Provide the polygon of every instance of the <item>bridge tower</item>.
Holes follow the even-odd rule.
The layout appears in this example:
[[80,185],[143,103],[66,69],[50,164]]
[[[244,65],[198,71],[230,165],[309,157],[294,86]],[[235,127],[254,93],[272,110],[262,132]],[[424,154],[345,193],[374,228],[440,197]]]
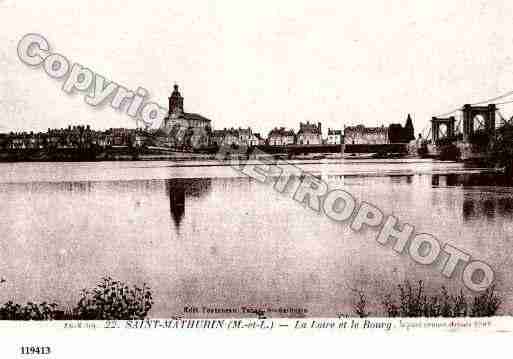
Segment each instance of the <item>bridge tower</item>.
[[444,118],[432,117],[431,124],[432,122],[432,131],[431,129],[433,143],[435,144],[442,137],[440,131],[440,126],[442,125],[446,127],[446,132],[444,137],[453,138],[455,134],[455,124],[456,120],[454,116],[450,116],[452,117]]
[[469,104],[465,104],[462,111],[463,113],[463,142],[469,142],[470,137],[474,134],[475,130],[475,121],[478,121],[477,117],[481,116],[484,120],[484,130],[491,138],[495,133],[495,114],[497,109],[495,104],[490,104],[486,106],[473,106]]

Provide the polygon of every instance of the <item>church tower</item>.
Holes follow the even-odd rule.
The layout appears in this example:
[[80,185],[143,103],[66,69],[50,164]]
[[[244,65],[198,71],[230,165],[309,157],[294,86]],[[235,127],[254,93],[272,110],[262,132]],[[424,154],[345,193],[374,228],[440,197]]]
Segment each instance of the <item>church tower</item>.
[[172,114],[176,116],[182,115],[184,112],[183,104],[183,100],[184,100],[179,91],[178,85],[176,84],[174,85],[174,89],[169,99],[169,116],[170,118]]
[[407,142],[408,142],[415,139],[415,134],[412,119],[410,114],[408,114],[404,129],[404,141]]

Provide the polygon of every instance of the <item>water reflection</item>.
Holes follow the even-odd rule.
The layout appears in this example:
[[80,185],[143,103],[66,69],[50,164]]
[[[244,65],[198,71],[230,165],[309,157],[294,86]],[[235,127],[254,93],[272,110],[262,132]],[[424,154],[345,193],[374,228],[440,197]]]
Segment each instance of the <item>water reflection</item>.
[[169,197],[170,209],[170,213],[173,220],[175,224],[176,230],[179,231],[180,224],[185,214],[185,189],[179,186],[173,186],[172,184],[166,183],[166,191]]
[[476,205],[474,200],[466,198],[463,202],[462,211],[464,220],[468,220],[476,217]]
[[513,183],[511,179],[504,175],[495,173],[466,173],[462,174],[454,173],[449,174],[432,174],[432,186],[448,186],[455,187],[453,186],[470,187],[484,186],[503,187],[513,187]]
[[493,174],[479,174],[467,173],[465,174],[452,174],[442,175],[436,174],[432,175],[431,183],[433,188],[450,187],[461,187],[463,190],[462,215],[464,221],[470,221],[484,219],[492,222],[498,218],[505,218],[509,219],[513,217],[513,193],[508,185],[511,181],[504,176]]
[[412,184],[413,175],[390,175],[390,181],[395,184]]
[[197,178],[187,179],[180,178],[176,179],[172,179],[166,180],[165,186],[166,188],[166,193],[169,198],[170,213],[175,225],[176,230],[179,231],[181,223],[185,215],[186,209],[186,201],[187,197],[195,198],[199,198],[207,194],[211,190],[212,182],[211,178]]
[[480,197],[473,196],[469,196],[463,200],[463,207],[462,211],[464,220],[467,221],[479,220],[481,218],[485,218],[489,220],[494,220],[497,218],[502,218],[510,220],[513,219],[513,198],[504,197],[498,198],[495,197],[484,199]]

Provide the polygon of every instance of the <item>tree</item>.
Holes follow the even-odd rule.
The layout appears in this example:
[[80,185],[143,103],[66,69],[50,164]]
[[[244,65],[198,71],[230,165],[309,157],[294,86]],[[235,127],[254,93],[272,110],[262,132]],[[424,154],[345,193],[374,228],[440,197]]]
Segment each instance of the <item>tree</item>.
[[504,126],[497,130],[497,135],[495,140],[491,145],[490,150],[488,156],[488,160],[489,164],[495,166],[500,167],[504,167],[509,175],[513,175],[513,125],[510,123],[506,123]]

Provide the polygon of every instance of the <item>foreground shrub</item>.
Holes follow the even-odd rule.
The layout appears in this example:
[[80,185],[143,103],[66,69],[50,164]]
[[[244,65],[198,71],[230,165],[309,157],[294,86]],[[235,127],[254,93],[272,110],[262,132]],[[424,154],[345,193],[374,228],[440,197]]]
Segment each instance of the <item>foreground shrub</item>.
[[115,319],[124,320],[145,318],[153,303],[150,288],[144,283],[142,288],[136,286],[130,288],[122,282],[116,281],[109,277],[105,277],[93,291],[83,290],[79,301],[77,307],[73,310],[73,314],[83,320],[96,320]]
[[56,314],[56,310],[57,304],[53,303],[48,303],[44,302],[39,304],[32,303],[30,302],[25,305],[15,304],[11,300],[0,307],[0,320],[49,320],[54,318]]
[[78,304],[73,308],[69,308],[65,310],[59,310],[57,303],[45,303],[36,304],[30,302],[24,305],[17,304],[10,301],[0,307],[0,320],[119,320],[144,319],[153,305],[152,294],[150,289],[145,283],[141,288],[136,286],[130,287],[121,281],[116,281],[109,277],[105,277],[93,290],[82,290]]
[[501,299],[496,295],[494,286],[492,286],[482,293],[473,297],[467,298],[462,291],[456,296],[450,295],[445,287],[441,287],[440,294],[429,296],[425,295],[422,281],[419,281],[415,289],[408,281],[403,285],[397,285],[399,293],[398,298],[394,298],[391,294],[387,294],[382,302],[385,313],[388,317],[488,317],[496,315],[501,303]]
[[357,316],[361,318],[369,317],[369,313],[366,308],[367,304],[367,301],[365,295],[362,291],[357,291],[358,299],[355,303],[354,306],[354,311]]

